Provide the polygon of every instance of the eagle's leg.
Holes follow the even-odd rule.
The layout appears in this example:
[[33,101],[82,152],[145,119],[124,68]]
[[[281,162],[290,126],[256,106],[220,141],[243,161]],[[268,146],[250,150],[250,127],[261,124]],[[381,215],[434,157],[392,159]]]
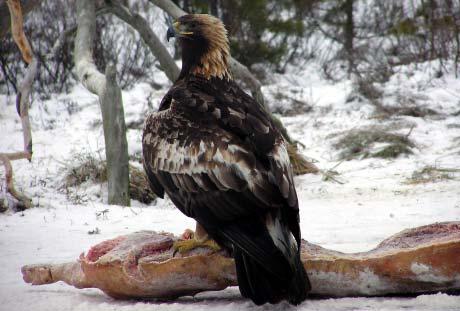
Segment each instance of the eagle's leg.
[[176,241],[173,245],[174,252],[178,252],[182,254],[190,251],[196,248],[204,247],[212,250],[217,251],[221,249],[219,245],[215,241],[210,238],[208,234],[202,226],[197,222],[196,225],[196,229],[194,233],[191,229],[186,229],[182,236],[182,240]]

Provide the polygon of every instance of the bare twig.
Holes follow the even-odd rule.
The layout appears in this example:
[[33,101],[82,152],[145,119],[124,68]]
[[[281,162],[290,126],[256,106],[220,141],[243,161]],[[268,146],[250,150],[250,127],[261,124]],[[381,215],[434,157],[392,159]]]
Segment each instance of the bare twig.
[[[46,55],[46,59],[48,60],[50,59],[54,59],[62,49],[67,40],[69,40],[76,35],[77,30],[77,26],[78,25],[74,24],[63,30],[58,37],[55,42],[50,52]],[[100,15],[102,15],[108,13],[109,11],[106,7],[102,7],[98,9],[97,9],[95,15],[96,13],[96,17]]]
[[411,134],[412,132],[415,127],[415,125],[412,125],[409,131],[405,136],[407,139]]
[[147,22],[143,17],[136,13],[132,12],[126,7],[122,5],[117,1],[107,1],[107,6],[110,12],[111,12],[135,29],[140,35],[151,51],[156,57],[160,63],[160,65],[170,81],[175,81],[179,75],[180,70],[167,50],[160,40],[152,30]]

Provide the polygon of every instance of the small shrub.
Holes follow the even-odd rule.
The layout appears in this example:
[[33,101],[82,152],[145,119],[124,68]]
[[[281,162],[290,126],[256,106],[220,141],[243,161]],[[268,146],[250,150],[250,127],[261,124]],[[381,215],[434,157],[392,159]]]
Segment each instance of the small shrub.
[[411,154],[413,153],[410,148],[406,145],[402,143],[394,143],[384,147],[380,150],[372,154],[372,157],[385,158],[395,158],[399,156],[401,154]]
[[80,185],[85,182],[90,180],[96,183],[101,183],[107,181],[107,174],[105,162],[104,163],[98,160],[89,154],[85,154],[77,156],[77,160],[78,164],[70,168],[68,172],[65,177],[65,187],[74,187]]
[[437,182],[454,179],[454,174],[460,172],[460,169],[444,168],[437,167],[433,166],[426,166],[421,169],[413,172],[412,176],[404,183],[413,185],[426,183],[430,183]]
[[[84,195],[71,193],[68,188],[78,186],[88,181],[95,183],[100,183],[107,182],[107,169],[106,162],[98,160],[89,154],[81,155],[77,165],[71,167],[65,177],[64,185],[60,188],[66,189],[66,190],[70,198],[79,197],[84,197]],[[144,171],[132,165],[129,166],[130,176],[130,182],[129,186],[130,198],[147,204],[153,202],[156,198],[156,196],[151,189],[146,175]],[[85,202],[85,200],[72,200],[79,202]]]
[[306,102],[295,98],[283,93],[279,91],[273,95],[275,104],[271,104],[272,108],[272,112],[285,116],[296,116],[300,114],[305,114],[311,112],[314,108]]
[[[375,128],[352,130],[342,136],[333,146],[335,149],[340,150],[339,158],[343,160],[348,160],[359,157],[362,158],[374,157],[381,158],[395,158],[402,154],[413,154],[411,148],[416,146],[407,136],[388,132],[383,129],[379,129],[374,127]],[[384,146],[376,150],[375,145],[378,144],[384,144]]]

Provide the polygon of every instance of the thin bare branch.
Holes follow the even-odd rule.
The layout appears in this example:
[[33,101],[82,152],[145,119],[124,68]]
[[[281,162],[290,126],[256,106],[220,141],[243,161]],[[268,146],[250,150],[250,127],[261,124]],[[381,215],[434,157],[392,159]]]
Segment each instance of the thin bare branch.
[[24,152],[27,153],[27,158],[30,162],[32,155],[32,141],[30,121],[28,112],[29,106],[29,100],[32,88],[33,82],[37,73],[38,63],[36,57],[33,57],[32,62],[30,63],[25,76],[20,85],[18,95],[17,94],[16,106],[21,119],[23,133],[24,145]]
[[152,30],[147,22],[143,17],[136,13],[132,12],[126,7],[122,5],[117,1],[108,1],[107,4],[108,9],[119,18],[128,24],[136,30],[158,60],[162,69],[170,81],[175,81],[179,75],[180,70],[161,41]]
[[183,15],[186,15],[187,13],[176,5],[176,4],[171,1],[166,0],[150,0],[148,1],[160,8],[164,11],[166,12],[174,18],[178,18]]
[[3,164],[5,169],[5,176],[6,192],[10,194],[13,198],[17,200],[17,202],[12,202],[13,204],[12,208],[16,210],[22,210],[30,208],[32,205],[31,199],[16,190],[13,183],[13,170],[9,158],[3,154],[0,154],[0,160]]

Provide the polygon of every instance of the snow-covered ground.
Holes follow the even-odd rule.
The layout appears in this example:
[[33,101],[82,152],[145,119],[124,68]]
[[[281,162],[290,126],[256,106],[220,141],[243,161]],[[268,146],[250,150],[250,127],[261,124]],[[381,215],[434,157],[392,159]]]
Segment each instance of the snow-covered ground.
[[[402,98],[413,98],[417,104],[439,111],[439,115],[423,118],[399,116],[383,119],[375,118],[373,107],[365,102],[350,98],[353,93],[351,82],[331,84],[318,79],[314,68],[306,69],[293,75],[275,76],[276,83],[263,88],[273,106],[277,100],[273,94],[280,91],[313,107],[307,114],[282,118],[292,136],[306,146],[302,151],[306,156],[315,159],[322,170],[332,169],[340,173],[336,177],[341,183],[323,180],[322,175],[303,175],[296,178],[301,210],[301,225],[303,237],[322,246],[348,252],[365,251],[375,246],[383,239],[403,229],[440,221],[460,221],[460,173],[449,172],[447,178],[425,183],[407,183],[413,172],[427,166],[452,169],[460,169],[460,117],[453,114],[460,110],[460,81],[448,74],[441,78],[432,78],[430,63],[417,67],[405,66],[385,84],[376,86],[383,91],[383,100],[386,105],[399,105]],[[68,261],[75,259],[92,245],[115,236],[143,229],[168,231],[178,234],[193,226],[193,221],[185,217],[166,200],[159,200],[149,206],[133,201],[130,208],[106,205],[106,186],[87,182],[67,193],[61,188],[66,170],[86,153],[104,159],[104,144],[98,104],[94,96],[78,86],[68,94],[57,95],[46,101],[35,101],[30,112],[33,130],[34,154],[32,162],[13,161],[15,185],[32,198],[36,208],[20,213],[0,213],[0,310],[225,310],[282,310],[290,308],[287,304],[257,307],[249,301],[241,299],[237,287],[214,293],[205,293],[171,302],[151,302],[117,301],[94,289],[78,290],[61,283],[36,287],[23,283],[19,267],[25,264]],[[394,133],[407,134],[415,143],[414,154],[389,160],[374,158],[337,162],[338,151],[332,147],[334,134],[374,124],[389,127]],[[406,298],[354,298],[310,300],[294,310],[460,310],[460,297],[437,294]],[[20,125],[14,107],[14,98],[0,95],[0,151],[22,150],[22,137]],[[154,90],[143,83],[123,94],[127,123],[138,120],[152,107],[157,106],[166,89]],[[141,129],[130,129],[128,133],[130,155],[140,154]],[[98,228],[99,234],[88,234]]]

